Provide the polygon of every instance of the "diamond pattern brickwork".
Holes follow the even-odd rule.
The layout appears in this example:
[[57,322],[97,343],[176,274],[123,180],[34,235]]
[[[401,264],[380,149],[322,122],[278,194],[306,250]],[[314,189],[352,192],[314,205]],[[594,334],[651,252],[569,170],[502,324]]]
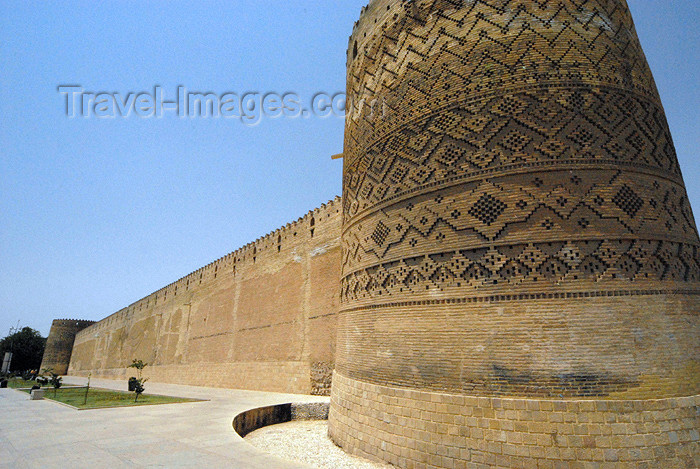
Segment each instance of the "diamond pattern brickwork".
[[[690,302],[685,313],[697,316],[700,243],[666,120],[626,4],[619,0],[525,2],[517,0],[475,1],[444,0],[402,1],[374,0],[354,30],[348,64],[348,95],[355,100],[381,100],[383,114],[351,113],[346,123],[341,310],[355,314],[395,304],[397,317],[414,307],[424,307],[433,314],[476,315],[472,301],[497,301],[516,308],[520,302],[557,294],[569,299],[566,310],[585,308],[580,298],[602,294],[637,297],[641,309],[650,295],[674,295]],[[337,368],[348,375],[383,384],[382,367],[359,355],[382,349],[394,359],[410,361],[422,344],[407,344],[386,324],[367,350],[356,343],[344,345],[340,334],[339,349],[348,352]],[[607,351],[590,351],[601,359],[583,367],[570,348],[542,368],[517,370],[513,373],[591,373],[607,368]],[[463,362],[443,385],[452,390],[464,389],[464,382],[493,379],[493,362]],[[609,377],[616,383],[629,383],[629,393],[654,366],[652,354]],[[482,340],[461,329],[455,333],[471,344]],[[514,339],[503,353],[521,354],[518,341]],[[523,312],[522,321],[535,321],[537,307]],[[351,325],[374,335],[376,325],[363,323]],[[679,362],[698,361],[679,352]],[[488,382],[474,392],[490,392]],[[564,392],[551,386],[552,396]],[[418,376],[415,384],[429,385]]]
[[[346,119],[343,186],[342,271],[336,371],[349,385],[382,390],[350,414],[342,413],[351,408],[340,390],[333,390],[330,430],[335,442],[359,454],[389,460],[401,467],[469,467],[479,446],[426,450],[427,459],[409,458],[402,443],[395,460],[386,448],[398,438],[386,425],[410,417],[402,407],[407,393],[419,392],[424,400],[415,426],[424,430],[423,441],[434,442],[447,430],[426,413],[447,394],[482,399],[519,397],[537,399],[657,399],[700,394],[700,242],[664,112],[625,0],[372,0],[355,27],[348,52],[347,90],[352,113]],[[514,449],[528,464],[492,454],[473,467],[574,467],[553,453],[541,456]],[[501,418],[493,418],[475,444],[502,449]],[[379,414],[380,428],[343,427],[343,420],[367,423]],[[581,454],[569,438],[553,443],[573,455],[572,462]],[[549,410],[527,416],[522,424],[532,431]],[[475,434],[458,423],[454,435]],[[679,449],[688,462],[700,459]],[[546,466],[532,462],[550,458]]]

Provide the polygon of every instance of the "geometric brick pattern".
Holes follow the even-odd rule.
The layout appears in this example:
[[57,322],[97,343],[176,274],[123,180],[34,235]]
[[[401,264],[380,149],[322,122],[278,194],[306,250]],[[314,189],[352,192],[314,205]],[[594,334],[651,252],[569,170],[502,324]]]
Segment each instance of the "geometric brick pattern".
[[[597,294],[601,292],[641,298],[656,295],[687,296],[697,311],[700,286],[700,242],[665,116],[626,6],[621,1],[563,1],[551,2],[427,0],[420,2],[372,1],[349,41],[348,96],[352,99],[381,100],[382,114],[359,112],[347,118],[344,165],[341,300],[341,327],[355,327],[342,319],[343,311],[356,315],[386,305],[422,305],[468,315],[471,307],[459,302],[476,298],[508,304],[557,293]],[[564,353],[552,362],[552,377],[533,394],[561,395],[556,376],[590,374]],[[352,377],[373,375],[357,344],[342,345],[342,330],[338,340],[348,362],[337,365]],[[493,368],[486,362],[481,373],[463,364],[456,389],[465,389],[463,380],[481,383]],[[630,363],[613,381],[637,383],[646,365]],[[410,353],[408,346],[390,335],[383,340],[386,353],[400,358]],[[493,386],[477,386],[478,392],[488,394]],[[375,334],[374,325],[362,324],[368,334]],[[470,341],[468,331],[454,331]],[[568,308],[580,308],[572,298]],[[513,392],[522,390],[511,382]],[[518,353],[515,341],[511,353]]]
[[488,226],[495,222],[507,207],[504,203],[488,194],[484,194],[470,210],[468,213],[472,216]]
[[634,218],[639,211],[644,206],[644,201],[631,189],[627,186],[623,186],[618,193],[613,199],[613,202],[631,218]]
[[513,287],[527,285],[534,286],[539,285],[578,286],[583,279],[595,282],[617,279],[627,280],[641,287],[656,282],[697,282],[700,278],[700,255],[698,246],[668,242],[642,240],[611,243],[606,241],[581,241],[532,243],[488,248],[466,249],[433,255],[422,255],[376,265],[353,273],[345,277],[341,284],[341,301],[375,298],[387,299],[400,294],[419,294],[428,291],[449,291],[460,292],[468,289],[474,292],[493,292],[493,287],[498,285],[510,291]]
[[[476,398],[599,399],[627,400],[686,396],[700,393],[700,241],[660,99],[625,0],[412,0],[372,0],[355,26],[348,48],[347,92],[351,113],[346,119],[343,182],[342,269],[336,372],[345,382],[345,390],[333,388],[330,433],[336,443],[355,453],[390,461],[402,467],[556,467],[576,467],[578,433],[556,442],[567,451],[553,451],[540,466],[532,453],[508,466],[500,432],[466,441],[469,424],[456,406],[431,421],[428,414],[446,393]],[[404,421],[390,430],[368,423],[401,418],[400,391],[428,393],[431,405],[420,407],[415,426],[425,433],[412,441]],[[596,451],[579,460],[607,462],[649,460],[624,453]],[[461,438],[455,448],[418,450],[418,442],[434,442],[448,432]],[[347,406],[342,394],[355,386],[369,401],[357,407]],[[662,459],[673,465],[699,456],[674,447]],[[530,433],[538,433],[549,414],[522,416]],[[412,450],[424,453],[425,460],[408,457]],[[513,445],[508,451],[530,451]]]
[[[363,221],[347,226],[344,241],[344,271],[349,274],[362,267],[401,258],[408,248],[414,253],[417,245],[429,245],[430,251],[462,248],[466,245],[509,245],[535,236],[540,240],[561,242],[572,237],[588,240],[592,243],[615,239],[622,235],[661,240],[671,239],[697,246],[697,234],[688,198],[681,186],[647,174],[630,175],[620,170],[581,169],[552,171],[532,174],[525,177],[518,175],[505,176],[466,183],[381,209],[375,213],[376,225]],[[381,244],[376,238],[381,231]]]
[[[354,163],[364,170],[359,171],[347,163],[345,207],[345,219],[361,214],[375,203],[398,199],[417,186],[430,186],[441,182],[448,183],[501,171],[543,168],[567,165],[591,165],[643,169],[663,174],[682,185],[677,160],[661,107],[648,98],[622,93],[618,90],[583,87],[575,93],[554,89],[535,89],[505,96],[496,96],[473,102],[456,104],[441,113],[404,126],[395,133],[372,144]],[[514,99],[522,103],[516,115],[504,115],[498,111],[501,102]],[[604,120],[601,112],[613,123],[602,127],[593,123]],[[572,100],[573,96],[583,100],[583,105]]]

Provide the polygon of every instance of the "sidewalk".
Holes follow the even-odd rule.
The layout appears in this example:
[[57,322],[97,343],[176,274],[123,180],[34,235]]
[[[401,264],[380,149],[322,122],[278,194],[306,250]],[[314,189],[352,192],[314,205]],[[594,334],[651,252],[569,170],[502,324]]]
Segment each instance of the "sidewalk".
[[[28,394],[10,389],[0,389],[0,468],[52,468],[57,467],[90,468],[222,467],[248,469],[308,469],[308,466],[284,460],[262,452],[246,442],[233,431],[232,422],[235,415],[247,409],[288,402],[327,402],[328,398],[320,397],[210,388],[154,383],[146,384],[148,393],[205,399],[209,401],[201,402],[95,410],[77,411],[48,400],[30,402]],[[93,379],[90,386],[124,390],[127,382]],[[64,377],[64,384],[84,385],[87,379],[78,377]]]

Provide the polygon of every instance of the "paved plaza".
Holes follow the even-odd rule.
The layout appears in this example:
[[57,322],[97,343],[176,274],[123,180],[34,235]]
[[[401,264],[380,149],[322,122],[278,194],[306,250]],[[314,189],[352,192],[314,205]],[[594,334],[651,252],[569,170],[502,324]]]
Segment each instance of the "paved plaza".
[[[11,389],[0,389],[0,468],[24,469],[62,467],[80,468],[157,467],[224,467],[248,469],[308,469],[308,466],[284,460],[256,449],[237,435],[231,426],[235,415],[248,409],[289,402],[328,402],[328,397],[307,396],[150,383],[146,385],[148,393],[203,399],[207,401],[189,403],[78,411],[48,400],[30,401],[27,394]],[[92,379],[92,386],[110,389],[124,389],[127,382]],[[85,384],[86,378],[65,377],[64,384]]]

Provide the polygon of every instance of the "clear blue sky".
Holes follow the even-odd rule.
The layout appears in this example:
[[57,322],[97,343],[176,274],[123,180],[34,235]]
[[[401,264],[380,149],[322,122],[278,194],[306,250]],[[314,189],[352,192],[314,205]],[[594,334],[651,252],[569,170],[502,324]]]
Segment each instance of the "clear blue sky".
[[[329,158],[343,149],[343,122],[341,118],[269,119],[251,127],[226,119],[179,119],[173,115],[158,119],[68,119],[57,85],[78,84],[88,91],[129,92],[149,91],[161,84],[168,100],[174,98],[178,84],[200,92],[294,92],[305,98],[322,91],[330,93],[344,91],[347,38],[365,0],[319,1],[55,1],[0,1],[0,338],[19,321],[48,335],[52,318],[100,319],[299,216],[341,193],[341,162]],[[660,89],[696,215],[700,215],[700,163],[696,157],[700,142],[700,33],[700,3],[696,0],[629,0],[643,45]]]

